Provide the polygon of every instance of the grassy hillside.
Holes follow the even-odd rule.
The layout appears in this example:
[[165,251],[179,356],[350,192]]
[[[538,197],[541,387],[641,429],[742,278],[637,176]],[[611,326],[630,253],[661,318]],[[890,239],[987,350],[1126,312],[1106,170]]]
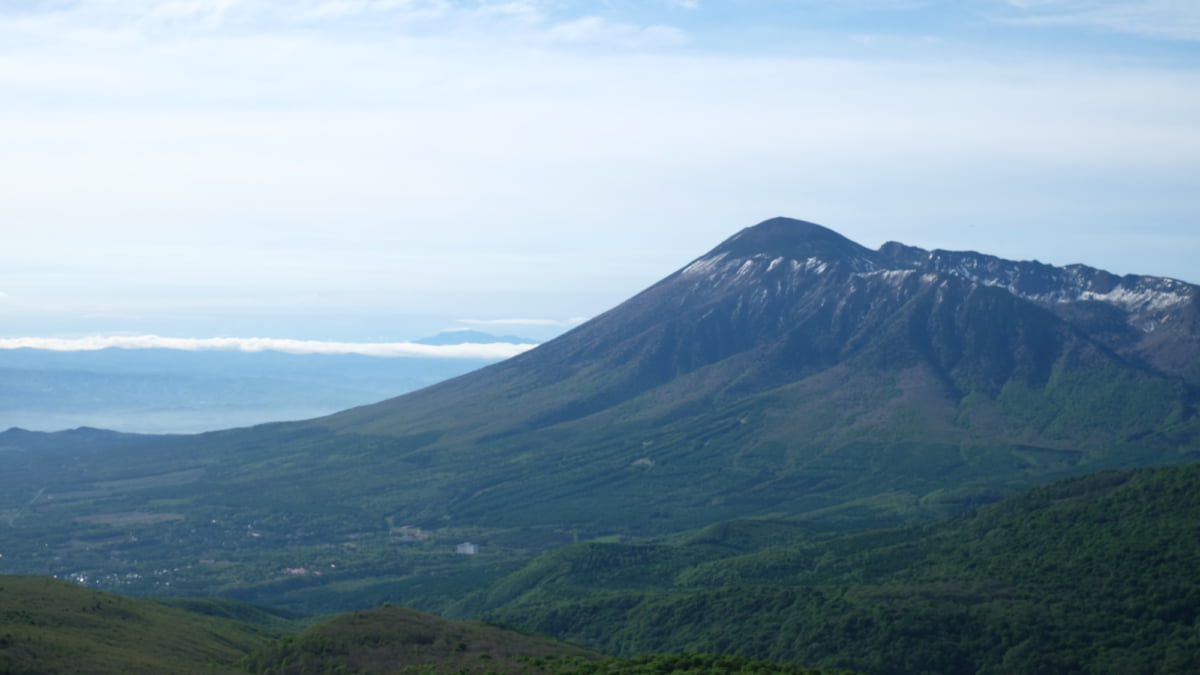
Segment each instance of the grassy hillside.
[[[155,602],[92,590],[59,579],[27,576],[0,576],[0,673],[149,673],[238,672],[235,663],[295,627],[279,616],[245,607],[236,610],[232,604],[194,600],[191,608],[207,610],[205,614]],[[213,615],[221,613],[237,613],[240,620]]]
[[[629,551],[613,546],[607,558],[593,545],[587,568],[555,562],[580,556],[554,553],[500,584],[524,589],[489,615],[493,618],[619,654],[702,649],[883,674],[930,672],[1005,673],[1188,673],[1200,656],[1200,465],[1189,466],[1102,473],[1046,486],[937,525],[788,541],[751,551],[713,547],[747,524],[727,524],[724,534],[708,531],[675,549],[642,556],[660,579],[674,572],[669,581],[647,589],[645,570],[633,570],[625,584],[612,580],[596,593],[581,595],[593,568],[619,568]],[[661,562],[686,560],[686,550],[699,545],[710,554],[705,562],[671,567]],[[756,522],[747,537],[768,528]]]

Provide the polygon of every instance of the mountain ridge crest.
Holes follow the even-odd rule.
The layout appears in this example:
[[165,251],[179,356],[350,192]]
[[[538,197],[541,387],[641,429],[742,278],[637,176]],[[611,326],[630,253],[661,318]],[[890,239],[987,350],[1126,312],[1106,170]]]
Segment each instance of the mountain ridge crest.
[[[807,283],[808,275],[796,272],[824,273],[835,268],[852,275],[911,270],[927,275],[949,275],[977,285],[998,288],[1060,314],[1099,314],[1106,310],[1086,306],[1095,302],[1120,311],[1123,323],[1144,336],[1171,322],[1177,312],[1192,306],[1189,322],[1200,326],[1200,288],[1183,280],[1151,275],[1133,274],[1119,275],[1080,263],[1059,266],[1034,260],[1012,260],[971,250],[925,249],[890,240],[873,251],[826,227],[807,221],[778,216],[744,229],[679,271],[682,276],[707,278],[714,286],[753,285],[781,267],[793,273],[790,283]],[[898,281],[906,275],[886,274],[887,278]]]

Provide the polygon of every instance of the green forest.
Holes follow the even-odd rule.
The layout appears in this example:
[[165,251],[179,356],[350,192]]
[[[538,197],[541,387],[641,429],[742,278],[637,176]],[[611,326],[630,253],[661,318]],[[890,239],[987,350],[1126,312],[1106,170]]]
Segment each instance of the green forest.
[[1101,473],[1044,486],[938,524],[838,535],[817,535],[786,521],[757,520],[723,523],[676,544],[658,547],[583,544],[552,553],[476,595],[489,619],[571,640],[610,653],[626,655],[707,648],[751,657],[872,673],[1186,673],[1200,656],[1200,464],[1177,467]]
[[484,622],[452,620],[392,604],[325,617],[269,610],[229,599],[136,599],[45,577],[0,577],[0,672],[132,672],[373,673],[792,673],[841,672],[887,675],[922,673],[1187,673],[1200,658],[1200,464],[1092,474],[1043,486],[938,523],[842,533],[785,517],[726,521],[661,543],[584,542],[566,545],[498,576],[481,573],[471,587],[463,574],[453,576],[462,593],[430,592],[424,599],[442,614],[476,617]]

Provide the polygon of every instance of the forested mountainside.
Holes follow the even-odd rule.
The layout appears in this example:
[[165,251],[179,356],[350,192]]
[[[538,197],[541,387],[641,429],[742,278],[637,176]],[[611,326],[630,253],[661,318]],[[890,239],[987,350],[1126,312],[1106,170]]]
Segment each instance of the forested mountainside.
[[491,608],[488,617],[618,654],[699,649],[878,674],[945,673],[1186,673],[1200,660],[1200,463],[1183,466],[1095,474],[1044,486],[938,524],[829,536],[789,520],[746,520],[718,524],[674,545],[640,546],[595,543],[566,547],[541,558],[467,600]]

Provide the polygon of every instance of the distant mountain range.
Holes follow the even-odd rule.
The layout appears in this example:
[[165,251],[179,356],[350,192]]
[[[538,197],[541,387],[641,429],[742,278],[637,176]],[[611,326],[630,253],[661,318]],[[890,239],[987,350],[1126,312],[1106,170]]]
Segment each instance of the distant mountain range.
[[498,343],[517,344],[537,344],[536,340],[511,335],[499,336],[476,330],[453,330],[441,332],[434,336],[418,339],[413,342],[420,344],[437,345],[478,344],[494,344]]
[[[79,576],[103,587],[142,593],[219,593],[310,611],[330,611],[388,599],[459,612],[463,587],[486,583],[538,554],[577,540],[639,541],[680,535],[730,519],[787,516],[819,531],[921,523],[991,502],[1030,485],[1104,469],[1184,462],[1200,458],[1198,287],[1179,281],[1009,261],[974,253],[927,251],[892,243],[874,252],[816,224],[776,218],[740,232],[640,294],[564,335],[519,356],[405,395],[321,418],[185,437],[145,439],[90,452],[77,436],[57,435],[37,446],[15,435],[1,439],[0,501],[2,569]],[[468,540],[480,545],[478,556],[457,556],[454,545]]]

